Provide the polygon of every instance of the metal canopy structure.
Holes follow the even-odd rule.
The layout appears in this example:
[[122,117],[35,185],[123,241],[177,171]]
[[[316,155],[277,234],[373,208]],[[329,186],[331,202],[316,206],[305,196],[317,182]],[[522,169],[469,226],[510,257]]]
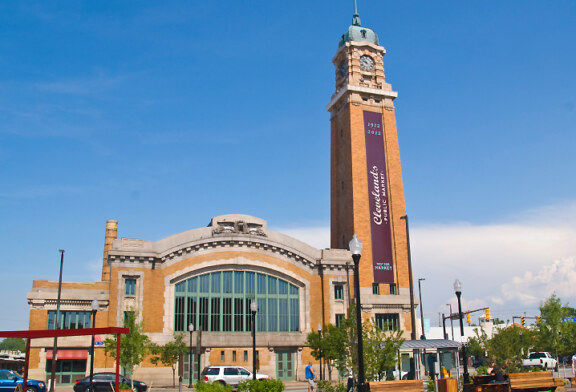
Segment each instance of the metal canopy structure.
[[463,344],[456,341],[444,339],[431,339],[429,340],[407,340],[403,342],[400,348],[401,350],[410,349],[427,349],[450,348],[458,348]]
[[26,339],[26,351],[23,386],[23,390],[26,390],[28,378],[28,372],[30,348],[30,340],[36,338],[46,338],[55,337],[97,335],[98,334],[113,334],[117,335],[116,344],[116,372],[115,382],[116,390],[118,390],[119,380],[120,348],[121,334],[129,334],[129,328],[113,327],[109,327],[107,328],[96,328],[74,329],[42,330],[10,331],[0,331],[0,338],[19,338]]
[[[407,340],[403,342],[399,350],[399,355],[402,353],[411,353],[414,359],[414,375],[417,380],[423,377],[423,365],[425,371],[427,368],[426,360],[421,361],[423,357],[431,355],[436,358],[435,362],[441,365],[440,353],[455,350],[456,368],[458,375],[460,374],[459,357],[458,349],[462,346],[462,343],[457,341],[445,339],[430,339],[426,340]],[[433,371],[436,369],[427,369],[429,370]]]

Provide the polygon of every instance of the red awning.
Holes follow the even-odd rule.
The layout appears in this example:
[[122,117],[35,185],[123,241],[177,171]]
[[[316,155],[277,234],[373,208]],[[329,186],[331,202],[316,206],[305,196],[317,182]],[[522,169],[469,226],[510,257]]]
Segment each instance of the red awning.
[[[67,359],[88,359],[88,348],[83,349],[58,349],[57,354],[58,360]],[[46,354],[46,359],[52,360],[53,356],[53,349],[47,349]]]

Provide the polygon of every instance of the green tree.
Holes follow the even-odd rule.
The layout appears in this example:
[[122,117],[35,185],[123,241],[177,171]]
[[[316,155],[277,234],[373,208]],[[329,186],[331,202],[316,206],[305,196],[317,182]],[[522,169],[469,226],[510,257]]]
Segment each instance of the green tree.
[[[129,333],[121,337],[120,356],[120,364],[132,379],[134,368],[140,364],[149,350],[150,340],[143,332],[143,328],[142,323],[138,323],[136,319],[136,311],[131,311],[126,313],[127,315],[123,326],[130,329]],[[111,355],[115,360],[117,357],[116,348],[117,336],[113,338],[104,339],[105,353]]]
[[494,362],[497,368],[503,369],[508,373],[522,371],[522,361],[536,342],[536,331],[516,325],[509,326],[511,327],[499,329],[486,344],[487,353],[490,360]]
[[536,348],[543,351],[547,351],[555,355],[558,350],[558,346],[560,341],[561,331],[561,320],[563,316],[563,307],[559,298],[554,293],[553,295],[543,302],[540,307],[540,312],[542,320],[537,326],[538,332],[538,343]]
[[[310,332],[307,337],[307,344],[312,349],[311,353],[314,358],[319,360],[321,352],[323,358],[327,361],[329,373],[331,369],[331,365],[335,365],[340,374],[346,374],[346,368],[349,366],[355,369],[354,374],[358,373],[356,319],[354,306],[350,306],[349,318],[342,320],[340,326],[326,325],[321,341],[318,332]],[[384,379],[389,371],[395,368],[397,352],[403,341],[401,331],[389,332],[384,332],[377,327],[373,320],[365,320],[363,325],[364,359],[366,380]]]
[[175,382],[176,366],[182,355],[188,349],[184,342],[184,334],[176,334],[174,337],[174,341],[169,342],[162,346],[157,345],[153,343],[150,344],[150,351],[153,356],[151,358],[151,362],[156,365],[161,363],[172,368],[173,374],[173,387],[175,387]]
[[467,351],[469,355],[475,357],[473,358],[480,359],[485,358],[486,354],[486,350],[488,338],[484,328],[475,329],[475,336],[468,339],[467,346]]
[[319,332],[312,332],[307,335],[307,343],[311,350],[311,354],[316,360],[320,360],[321,357],[327,366],[329,375],[331,376],[333,364],[334,366],[335,364],[338,370],[343,371],[346,367],[347,352],[345,348],[348,341],[345,330],[334,325],[330,324],[325,325],[321,338]]
[[396,331],[386,332],[382,330],[375,324],[373,320],[368,320],[363,323],[364,358],[365,370],[365,376],[367,380],[374,380],[395,379],[392,370],[396,367],[397,357],[397,353],[404,340],[402,337],[402,331]]
[[349,347],[350,340],[347,333],[348,329],[346,325],[350,324],[350,320],[344,320],[340,327],[330,324],[325,327],[326,333],[323,337],[324,342],[323,353],[325,357],[329,360],[329,374],[331,375],[332,364],[334,365],[339,374],[346,374],[347,360],[349,356],[349,350],[346,348]]
[[538,350],[547,351],[556,356],[572,356],[574,352],[574,347],[576,347],[576,323],[562,323],[562,317],[576,317],[576,309],[561,304],[561,300],[554,294],[553,294],[541,304],[540,309],[541,322],[537,324],[538,338]]
[[14,351],[18,351],[23,352],[25,351],[26,344],[24,339],[18,338],[7,338],[0,342],[0,350]]

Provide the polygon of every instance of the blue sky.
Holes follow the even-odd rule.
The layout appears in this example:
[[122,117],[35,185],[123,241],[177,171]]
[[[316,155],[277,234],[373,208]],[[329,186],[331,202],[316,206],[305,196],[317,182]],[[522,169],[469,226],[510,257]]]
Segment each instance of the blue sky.
[[[214,215],[244,213],[266,219],[272,229],[286,232],[319,247],[329,246],[329,116],[325,108],[334,90],[333,56],[340,36],[352,22],[353,1],[148,1],[73,2],[9,1],[0,3],[0,239],[3,276],[1,303],[0,330],[26,329],[28,320],[27,294],[33,279],[58,279],[59,249],[65,249],[65,281],[93,281],[99,279],[106,219],[119,219],[119,236],[153,240],[207,224]],[[491,306],[493,316],[534,315],[540,301],[555,292],[566,302],[576,306],[576,184],[574,180],[576,135],[576,3],[572,1],[404,1],[359,0],[362,25],[375,29],[385,50],[386,79],[400,95],[395,102],[407,208],[410,217],[414,276],[423,278],[424,313],[436,326],[439,314],[456,300],[451,287],[455,278],[462,280],[465,307]]]

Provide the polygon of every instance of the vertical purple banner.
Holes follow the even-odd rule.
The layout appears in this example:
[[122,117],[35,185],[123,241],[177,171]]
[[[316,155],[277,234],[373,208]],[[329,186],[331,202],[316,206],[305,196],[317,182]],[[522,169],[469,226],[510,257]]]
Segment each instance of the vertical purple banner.
[[368,187],[370,212],[374,283],[394,283],[392,242],[387,179],[385,151],[383,134],[382,113],[363,111],[366,148],[366,157],[368,177]]

